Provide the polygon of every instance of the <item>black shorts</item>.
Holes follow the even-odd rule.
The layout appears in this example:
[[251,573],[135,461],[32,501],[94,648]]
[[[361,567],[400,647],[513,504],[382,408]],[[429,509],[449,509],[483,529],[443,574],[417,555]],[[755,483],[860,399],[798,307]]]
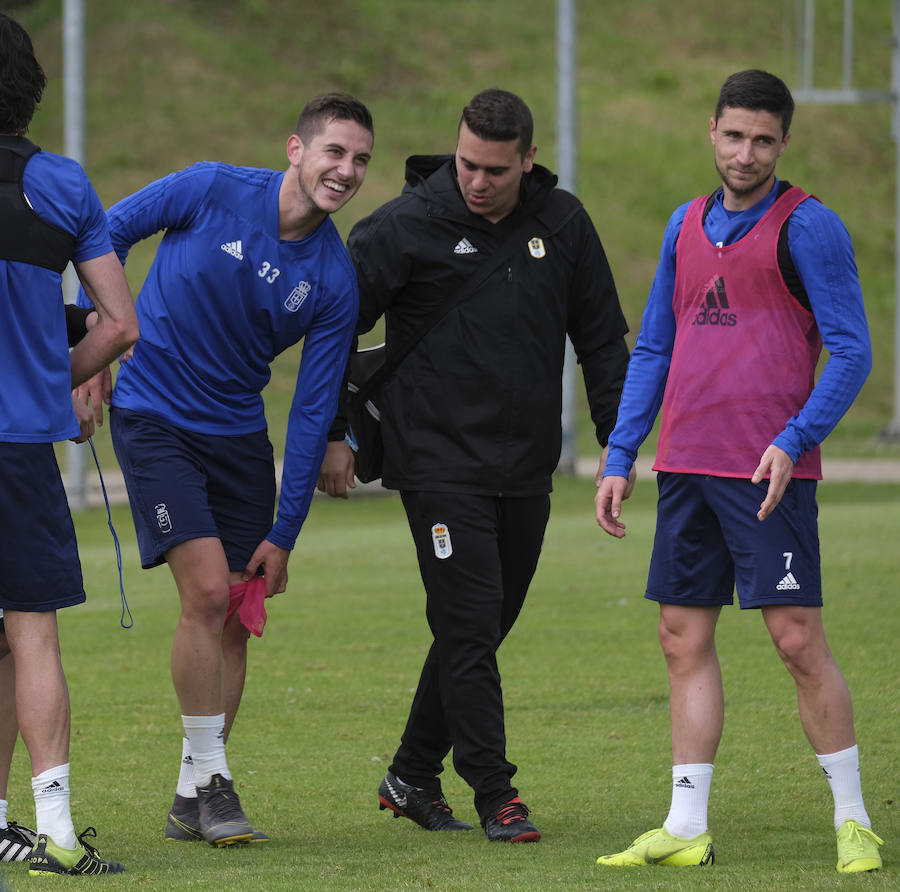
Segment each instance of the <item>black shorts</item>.
[[3,471],[0,483],[0,608],[30,612],[47,612],[85,602],[85,594],[75,532],[67,499],[52,444],[0,443],[0,461]]
[[731,604],[736,585],[741,608],[783,605],[822,606],[821,579],[815,480],[791,479],[777,508],[761,523],[756,515],[767,491],[767,482],[756,485],[745,479],[662,472],[658,475],[659,498],[657,524],[646,595],[647,599],[686,606],[713,606]]
[[275,504],[275,480],[273,451],[265,430],[238,436],[205,435],[185,430],[158,417],[114,407],[110,412],[110,428],[115,451],[125,479],[143,568],[149,568],[165,562],[165,552],[177,545],[195,538],[218,538],[222,542],[230,571],[241,571],[272,527]]

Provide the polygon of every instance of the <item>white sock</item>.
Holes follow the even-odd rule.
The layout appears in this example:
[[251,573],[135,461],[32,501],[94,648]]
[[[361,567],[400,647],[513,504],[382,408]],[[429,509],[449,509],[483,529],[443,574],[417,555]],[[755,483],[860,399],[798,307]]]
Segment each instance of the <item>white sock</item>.
[[38,834],[47,834],[59,847],[71,850],[78,844],[70,812],[69,762],[45,771],[32,779],[36,816],[36,829]]
[[851,819],[866,827],[871,829],[871,822],[864,805],[861,788],[858,747],[854,746],[832,754],[817,754],[818,761],[823,770],[831,788],[834,800],[834,825],[836,829],[847,820]]
[[8,801],[4,799],[0,799],[0,829],[6,829],[8,826],[7,821]]
[[176,790],[176,794],[187,798],[196,798],[197,794],[196,790],[194,766],[190,746],[190,741],[185,737],[182,738],[182,754],[179,777]]
[[674,765],[672,770],[673,778],[672,800],[669,813],[664,823],[665,829],[673,835],[687,840],[707,831],[708,806],[713,770],[713,764],[699,763]]
[[228,781],[233,778],[228,769],[225,752],[224,735],[225,713],[214,716],[182,716],[185,736],[188,740],[194,770],[196,787],[205,787],[209,785],[214,774],[219,774]]

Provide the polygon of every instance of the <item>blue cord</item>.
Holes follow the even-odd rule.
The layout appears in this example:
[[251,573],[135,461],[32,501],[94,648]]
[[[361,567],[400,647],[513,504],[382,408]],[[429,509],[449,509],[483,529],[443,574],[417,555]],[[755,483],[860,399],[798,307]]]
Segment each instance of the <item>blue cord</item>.
[[[122,605],[122,612],[120,620],[120,624],[123,629],[132,629],[134,624],[132,615],[126,599],[124,588],[121,550],[118,538],[112,522],[110,505],[97,454],[91,438],[88,439],[98,473],[108,518],[108,526],[111,532],[115,547]],[[124,623],[126,614],[129,620],[128,624]]]

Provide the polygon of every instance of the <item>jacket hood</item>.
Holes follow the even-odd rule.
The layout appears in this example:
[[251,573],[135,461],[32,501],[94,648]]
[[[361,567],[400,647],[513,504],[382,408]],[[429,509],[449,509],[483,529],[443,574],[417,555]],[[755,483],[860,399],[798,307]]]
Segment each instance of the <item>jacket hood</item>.
[[[415,155],[409,157],[406,162],[404,193],[417,195],[426,202],[429,215],[434,214],[467,215],[471,213],[466,206],[458,187],[454,163],[454,155]],[[531,207],[541,203],[557,184],[557,176],[540,164],[533,164],[532,171],[523,175],[520,190],[520,207]]]

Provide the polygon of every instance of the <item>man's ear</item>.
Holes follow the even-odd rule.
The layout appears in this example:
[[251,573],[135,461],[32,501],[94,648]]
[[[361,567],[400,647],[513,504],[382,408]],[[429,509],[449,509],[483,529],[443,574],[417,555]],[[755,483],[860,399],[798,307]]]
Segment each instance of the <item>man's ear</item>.
[[292,133],[287,140],[286,148],[286,152],[289,162],[295,166],[298,164],[303,151],[303,142],[296,133]]

